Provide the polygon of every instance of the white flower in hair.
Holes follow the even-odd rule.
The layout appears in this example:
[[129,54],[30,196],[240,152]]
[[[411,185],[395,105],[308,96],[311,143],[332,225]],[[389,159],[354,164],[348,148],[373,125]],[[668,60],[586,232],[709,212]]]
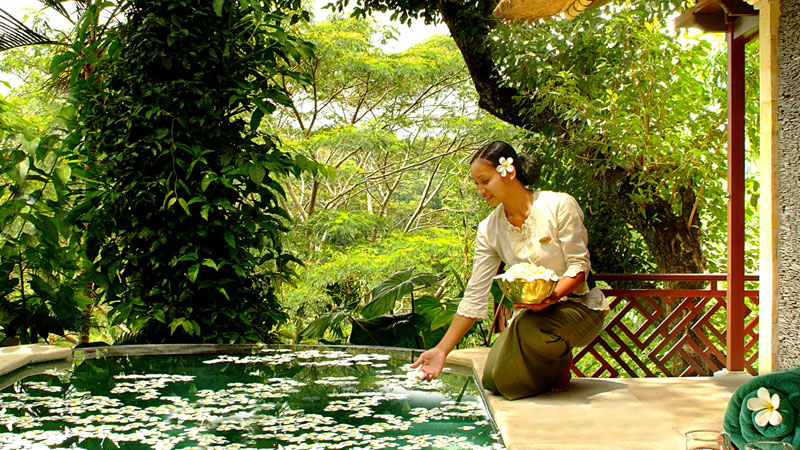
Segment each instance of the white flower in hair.
[[513,158],[509,157],[508,158],[504,157],[499,157],[499,164],[496,168],[502,177],[505,177],[507,173],[510,173],[514,171]]

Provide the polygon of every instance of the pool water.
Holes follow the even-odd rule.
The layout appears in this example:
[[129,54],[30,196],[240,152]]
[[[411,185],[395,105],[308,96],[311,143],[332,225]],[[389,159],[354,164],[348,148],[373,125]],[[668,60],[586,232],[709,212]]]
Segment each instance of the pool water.
[[0,449],[35,449],[351,449],[498,449],[502,447],[487,415],[473,377],[446,372],[432,382],[418,381],[408,366],[412,353],[357,349],[289,348],[261,348],[247,354],[206,355],[157,355],[114,357],[82,360],[67,370],[48,370],[17,382],[0,392]]

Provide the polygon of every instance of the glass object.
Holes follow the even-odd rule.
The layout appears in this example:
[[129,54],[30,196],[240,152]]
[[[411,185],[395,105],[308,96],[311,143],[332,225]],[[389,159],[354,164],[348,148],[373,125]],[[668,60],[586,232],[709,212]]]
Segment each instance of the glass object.
[[754,441],[746,444],[745,450],[794,450],[793,446],[788,443],[777,441]]
[[730,436],[725,432],[714,430],[693,430],[685,433],[686,450],[731,450]]

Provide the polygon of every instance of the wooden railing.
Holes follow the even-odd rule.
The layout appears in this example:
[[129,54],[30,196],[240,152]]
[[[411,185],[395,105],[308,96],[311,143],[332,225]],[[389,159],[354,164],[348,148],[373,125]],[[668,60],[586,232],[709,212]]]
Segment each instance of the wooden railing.
[[[726,290],[718,288],[718,283],[727,281],[726,274],[595,274],[595,280],[613,285],[628,282],[643,284],[670,282],[689,282],[703,285],[702,289],[603,289],[611,307],[601,334],[585,347],[576,351],[573,358],[573,374],[580,377],[649,377],[708,376],[726,367],[729,351],[728,342],[740,342],[743,348],[733,349],[735,353],[742,355],[744,369],[755,376],[757,359],[758,289],[744,289],[744,300],[732,307],[741,309],[739,317],[744,317],[744,326],[730,331],[736,335],[728,335],[728,302]],[[758,275],[747,275],[744,280],[751,284],[758,281]]]

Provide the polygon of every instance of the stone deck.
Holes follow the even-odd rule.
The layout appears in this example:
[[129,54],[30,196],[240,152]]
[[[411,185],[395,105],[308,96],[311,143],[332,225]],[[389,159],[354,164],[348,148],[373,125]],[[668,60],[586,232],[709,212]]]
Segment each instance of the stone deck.
[[[685,447],[683,432],[694,429],[722,429],[722,421],[729,399],[738,386],[750,379],[750,375],[725,375],[716,377],[664,378],[573,379],[569,391],[565,393],[550,393],[531,398],[511,401],[484,391],[486,402],[508,450],[588,450],[611,449],[615,450],[664,449],[679,450]],[[489,348],[475,348],[453,351],[448,358],[448,362],[462,366],[470,366],[479,380]]]

